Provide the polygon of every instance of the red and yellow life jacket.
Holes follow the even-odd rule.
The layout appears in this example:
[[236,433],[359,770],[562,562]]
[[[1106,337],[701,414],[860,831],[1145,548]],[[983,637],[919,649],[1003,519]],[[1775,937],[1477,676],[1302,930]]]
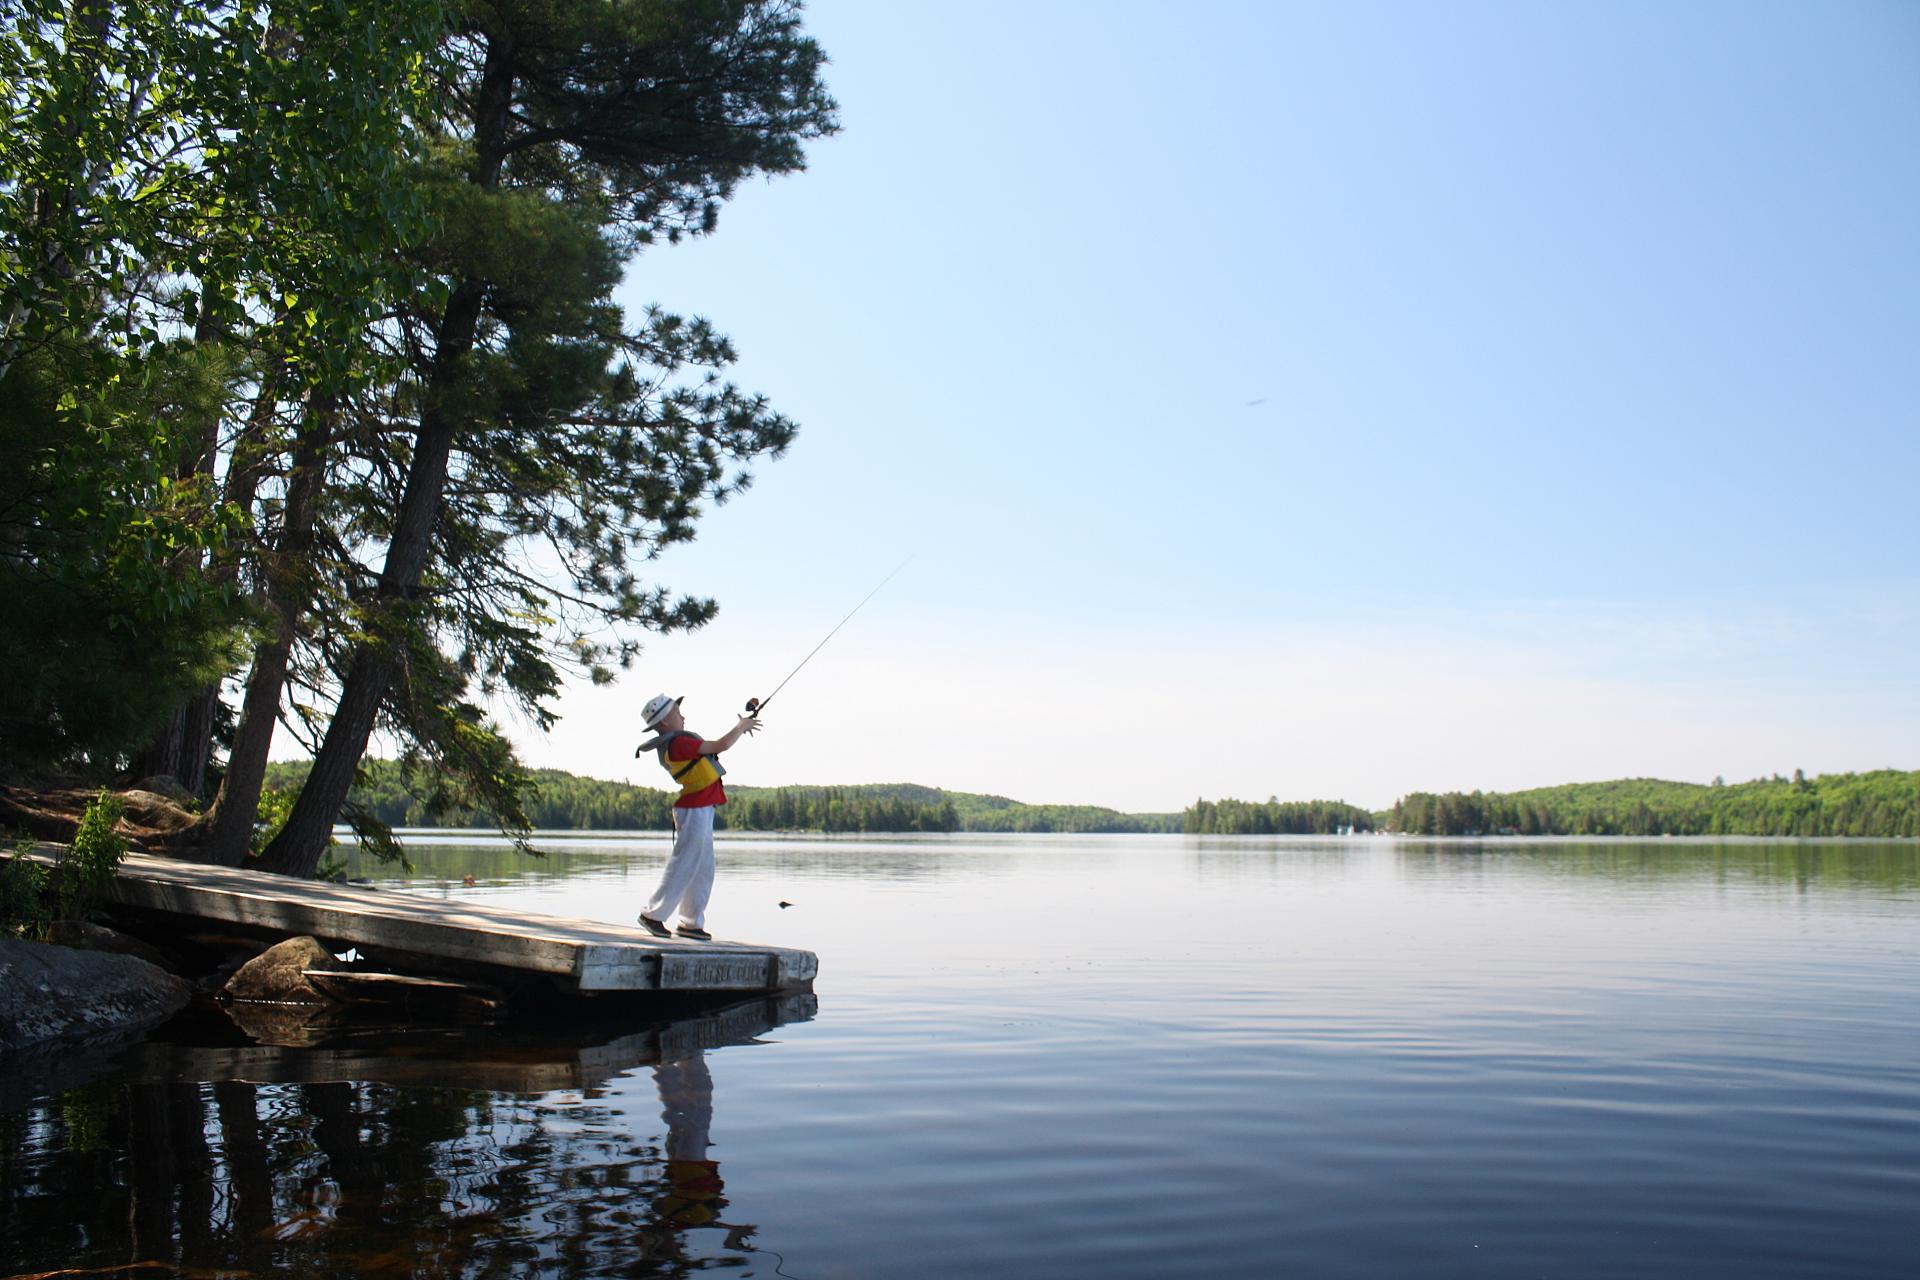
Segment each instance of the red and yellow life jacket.
[[703,741],[698,734],[677,731],[657,739],[657,755],[662,765],[674,779],[680,788],[682,797],[707,789],[723,778],[725,771],[717,758],[711,755],[701,754],[687,760],[672,760],[670,754],[674,741],[689,737],[697,743]]

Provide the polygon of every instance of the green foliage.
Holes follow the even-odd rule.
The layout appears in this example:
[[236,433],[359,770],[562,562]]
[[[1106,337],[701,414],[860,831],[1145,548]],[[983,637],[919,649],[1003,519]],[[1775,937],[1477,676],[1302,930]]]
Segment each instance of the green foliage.
[[70,845],[58,862],[56,875],[58,919],[77,919],[106,896],[128,849],[128,842],[115,829],[124,814],[124,805],[118,796],[103,790],[85,812]]
[[399,179],[408,162],[406,116],[429,85],[426,50],[445,23],[441,5],[417,0],[244,0],[187,5],[164,0],[66,3],[30,0],[7,34],[0,177],[0,242],[15,247],[1,350],[7,360],[42,336],[99,331],[124,355],[168,341],[168,328],[183,321],[202,338],[260,323],[289,339],[284,353],[302,365],[328,363],[386,300],[365,288],[382,273],[375,250],[423,227],[416,191]]
[[263,790],[256,813],[253,849],[257,850],[265,847],[279,832],[291,812],[298,795],[298,786],[269,786]]
[[[222,513],[208,509],[203,479],[177,477],[185,456],[175,440],[149,426],[208,390],[208,371],[187,353],[171,347],[115,363],[95,343],[78,341],[63,363],[41,348],[24,352],[0,378],[0,599],[0,665],[9,675],[0,686],[0,763],[24,768],[107,766],[146,740],[190,691],[215,681],[234,665],[243,614],[230,590],[198,571],[199,557],[226,539],[232,526]],[[83,400],[69,390],[75,378],[94,378],[95,392]]]
[[1415,835],[1714,835],[1911,838],[1920,835],[1920,772],[1881,771],[1808,778],[1797,769],[1792,780],[1778,776],[1730,786],[1717,780],[1708,786],[1649,779],[1632,779],[1503,793],[1412,793],[1399,800],[1384,821],[1388,829]]
[[214,483],[219,441],[235,438],[228,490],[258,483],[276,383],[290,400],[365,380],[369,334],[413,288],[418,267],[395,273],[394,244],[425,234],[426,205],[401,175],[411,163],[406,120],[430,81],[425,56],[445,24],[438,0],[233,0],[197,6],[156,0],[20,0],[0,37],[0,594],[10,605],[0,616],[0,765],[116,768],[191,696],[235,671],[247,610],[236,570],[256,512]]
[[[433,555],[406,625],[441,645],[453,669],[489,698],[504,697],[537,723],[547,723],[563,665],[605,681],[638,650],[630,628],[665,631],[700,625],[713,616],[714,602],[646,585],[639,572],[665,548],[691,539],[699,515],[750,485],[749,462],[782,453],[797,427],[722,377],[737,357],[730,341],[706,321],[650,308],[630,317],[614,293],[641,246],[713,231],[719,206],[747,176],[789,173],[804,167],[803,143],[835,130],[835,105],[820,80],[824,55],[800,30],[798,6],[759,0],[690,4],[598,0],[586,4],[513,3],[467,7],[439,115],[445,131],[427,151],[420,181],[437,219],[420,252],[447,302],[410,376],[384,404],[363,404],[374,440],[451,424],[459,471],[433,532]],[[353,494],[368,528],[386,535],[400,524],[398,488],[370,486]],[[460,692],[443,680],[443,704]]]
[[[342,808],[341,818],[355,835],[359,848],[367,852],[378,862],[398,865],[408,874],[412,873],[413,865],[406,851],[394,835],[391,825],[374,814],[364,805],[350,798]],[[520,853],[538,854],[523,839],[515,839],[515,846]],[[316,870],[317,878],[339,878]],[[337,845],[337,841],[328,840],[329,849]]]
[[1216,801],[1198,800],[1182,814],[1182,830],[1190,834],[1257,835],[1286,834],[1330,834],[1372,831],[1374,827],[1374,814],[1341,801],[1280,802],[1270,797],[1264,804],[1228,799]]
[[[511,744],[465,695],[468,674],[422,637],[414,638],[406,678],[389,692],[386,719],[404,745],[397,764],[400,787],[434,819],[446,813],[480,814],[513,840],[522,853],[538,853],[526,842],[532,823],[525,806],[535,783],[515,755]],[[404,861],[404,854],[392,839],[388,824],[367,806],[350,800],[340,815],[356,831],[362,846],[384,861]],[[367,760],[356,768],[356,778],[366,772]]]
[[45,866],[25,855],[32,845],[28,842],[22,844],[12,855],[0,863],[0,937],[25,937],[36,940],[44,937],[45,929],[52,917],[46,897],[48,878]]

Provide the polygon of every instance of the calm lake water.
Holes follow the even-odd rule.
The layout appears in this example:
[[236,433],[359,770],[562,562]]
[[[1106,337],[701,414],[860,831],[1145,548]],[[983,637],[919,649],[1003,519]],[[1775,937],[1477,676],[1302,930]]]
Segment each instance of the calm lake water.
[[[312,1046],[265,1047],[207,1025],[180,1025],[119,1054],[16,1073],[0,1094],[0,1273],[169,1264],[129,1274],[429,1276],[1095,1277],[1910,1277],[1920,1274],[1920,845],[1849,842],[1472,842],[1151,837],[723,838],[710,925],[718,936],[809,948],[822,957],[816,995],[651,1026],[315,1035]],[[396,891],[484,898],[546,912],[630,921],[665,855],[662,835],[552,840],[553,858],[531,863],[474,836],[412,840],[419,872]]]

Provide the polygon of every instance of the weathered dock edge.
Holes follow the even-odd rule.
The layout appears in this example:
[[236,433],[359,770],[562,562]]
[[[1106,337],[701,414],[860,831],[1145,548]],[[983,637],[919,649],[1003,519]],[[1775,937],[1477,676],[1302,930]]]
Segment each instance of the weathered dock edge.
[[302,933],[375,951],[415,956],[429,972],[443,961],[544,975],[579,993],[811,991],[819,963],[813,952],[733,942],[650,938],[637,927],[511,911],[469,899],[443,898],[362,885],[341,885],[130,853],[113,883],[112,898],[116,906],[294,936]]

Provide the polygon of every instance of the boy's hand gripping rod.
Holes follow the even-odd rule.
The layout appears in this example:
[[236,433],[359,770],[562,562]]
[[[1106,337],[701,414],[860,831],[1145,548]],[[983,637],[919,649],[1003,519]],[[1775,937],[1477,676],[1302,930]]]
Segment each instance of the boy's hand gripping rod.
[[801,661],[766,698],[750,698],[745,705],[745,713],[750,716],[757,715],[811,659],[857,612],[912,560],[914,556],[910,556],[891,572],[850,611]]

